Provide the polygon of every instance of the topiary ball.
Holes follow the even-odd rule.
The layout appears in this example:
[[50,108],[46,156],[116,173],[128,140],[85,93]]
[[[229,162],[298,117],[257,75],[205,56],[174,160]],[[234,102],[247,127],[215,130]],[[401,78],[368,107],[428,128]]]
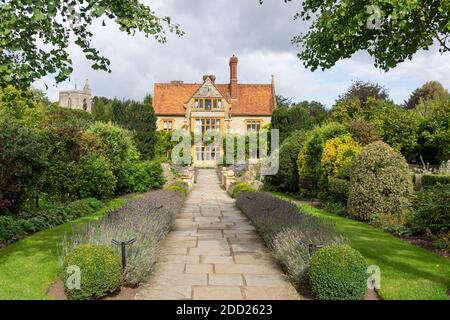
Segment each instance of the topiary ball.
[[[84,300],[101,298],[116,291],[120,287],[122,274],[121,260],[118,254],[110,246],[104,245],[96,245],[88,244],[76,247],[66,258],[64,263],[63,276],[65,291],[69,299],[74,300]],[[67,285],[72,282],[70,278],[75,274],[66,271],[69,266],[75,266],[79,267],[80,272],[80,288],[71,288]]]
[[413,189],[412,182],[410,176],[408,164],[402,155],[383,142],[375,142],[363,148],[352,164],[350,170],[350,181],[347,205],[348,211],[351,216],[362,221],[370,221],[379,215],[384,214],[395,216],[399,216],[409,208],[410,204],[409,199]]
[[308,269],[308,278],[313,292],[318,300],[358,300],[362,299],[367,289],[367,263],[363,256],[356,250],[347,245],[331,245],[319,250],[311,259]]

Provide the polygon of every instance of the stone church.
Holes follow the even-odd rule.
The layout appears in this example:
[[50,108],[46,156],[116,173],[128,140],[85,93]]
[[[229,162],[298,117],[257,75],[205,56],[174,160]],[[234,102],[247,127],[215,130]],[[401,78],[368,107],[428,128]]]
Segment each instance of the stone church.
[[59,94],[59,105],[64,108],[77,109],[83,110],[91,113],[92,101],[92,94],[90,86],[88,80],[86,80],[85,84],[82,90],[78,90],[77,84],[73,90],[60,91]]
[[[238,58],[233,55],[230,59],[229,65],[230,69],[230,76],[229,83],[217,83],[215,75],[203,75],[203,83],[185,83],[181,81],[173,81],[169,83],[154,83],[154,99],[153,103],[157,119],[157,130],[172,130],[185,128],[195,133],[203,133],[209,130],[220,132],[224,135],[228,133],[237,134],[244,134],[248,132],[257,132],[266,124],[270,123],[271,115],[276,106],[276,96],[273,76],[270,84],[242,84],[238,82]],[[193,151],[193,158],[196,163],[215,161],[220,151],[213,146],[196,145]]]

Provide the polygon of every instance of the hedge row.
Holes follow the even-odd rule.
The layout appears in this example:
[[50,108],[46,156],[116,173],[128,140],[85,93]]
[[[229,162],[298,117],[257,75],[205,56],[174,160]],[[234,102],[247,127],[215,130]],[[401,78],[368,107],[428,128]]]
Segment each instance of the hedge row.
[[312,254],[316,250],[316,246],[328,245],[335,243],[342,243],[346,241],[337,234],[333,225],[322,221],[318,218],[310,215],[299,210],[295,205],[280,199],[268,193],[260,192],[241,192],[237,197],[237,207],[242,210],[254,224],[258,232],[269,247],[273,249],[275,257],[290,276],[295,284],[304,284],[307,267]]
[[21,237],[43,230],[50,228],[92,213],[99,210],[103,207],[103,203],[97,199],[89,198],[90,199],[79,200],[64,204],[46,204],[35,210],[29,210],[22,213],[18,216],[4,215],[6,216],[0,216],[0,242],[5,244]]

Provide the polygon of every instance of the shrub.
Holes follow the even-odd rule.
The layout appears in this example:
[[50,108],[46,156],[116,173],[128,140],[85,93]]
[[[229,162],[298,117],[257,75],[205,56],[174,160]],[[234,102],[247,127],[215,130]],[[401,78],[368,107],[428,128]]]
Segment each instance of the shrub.
[[[64,264],[63,275],[65,287],[65,291],[69,299],[74,300],[84,300],[101,298],[116,291],[120,287],[122,270],[120,257],[109,245],[80,245],[71,252],[67,257]],[[81,273],[79,289],[74,289],[67,286],[71,281],[70,277],[72,274],[68,268],[71,266],[75,266],[79,267]]]
[[61,246],[61,259],[63,260],[78,246],[84,244],[99,244],[110,245],[112,239],[125,240],[136,239],[136,242],[126,249],[127,267],[123,276],[123,283],[128,286],[137,286],[145,280],[151,272],[158,256],[159,245],[161,241],[169,231],[175,216],[182,207],[183,201],[181,194],[171,191],[158,190],[147,193],[143,198],[132,200],[119,209],[104,216],[99,220],[86,224],[82,230],[77,231],[69,237],[63,239]]
[[8,209],[12,211],[17,212],[24,200],[37,194],[38,185],[47,166],[47,150],[44,146],[44,140],[42,135],[34,130],[28,129],[15,120],[0,118],[0,211]]
[[366,292],[367,286],[367,263],[361,254],[356,250],[347,245],[331,245],[319,250],[312,258],[308,270],[308,277],[313,291],[316,297],[321,300],[361,300]]
[[357,141],[364,146],[373,142],[381,140],[380,136],[375,132],[373,125],[366,121],[359,119],[351,120],[348,124],[348,129],[353,138]]
[[360,144],[353,139],[350,134],[346,134],[341,136],[327,140],[324,145],[321,159],[321,163],[322,169],[325,175],[329,177],[335,177],[339,174],[342,169],[344,169],[350,165],[356,155],[360,152],[361,148]]
[[133,172],[132,166],[139,161],[139,154],[134,144],[131,133],[126,130],[109,123],[101,123],[97,122],[87,130],[98,137],[105,146],[105,157],[109,160],[112,171],[117,180],[116,193],[126,192],[134,188],[132,176]]
[[296,164],[298,155],[307,137],[306,131],[298,130],[293,133],[282,142],[279,153],[279,169],[276,175],[266,177],[267,180],[271,185],[283,190],[294,192],[298,191],[299,181],[298,168]]
[[412,201],[414,210],[414,214],[409,224],[413,232],[424,234],[428,231],[435,235],[444,234],[450,231],[450,184],[441,184],[437,183],[437,184],[427,188],[415,194]]
[[116,178],[111,170],[111,166],[108,160],[103,156],[96,156],[92,153],[82,158],[79,169],[79,176],[77,188],[78,188],[78,197],[83,198],[94,197],[100,199],[110,198],[115,192],[117,179]]
[[181,193],[183,197],[187,197],[188,193],[188,187],[185,182],[181,180],[177,180],[177,181],[168,186],[167,186],[163,189],[170,191],[176,191]]
[[431,81],[425,83],[422,87],[418,88],[412,93],[407,101],[405,101],[405,107],[409,109],[413,109],[417,107],[421,102],[426,102],[430,100],[436,100],[446,98],[449,96],[449,92],[442,86],[442,84],[436,81]]
[[346,128],[342,125],[334,123],[332,123],[319,127],[317,127],[310,132],[298,156],[298,160],[297,162],[299,175],[300,179],[313,179],[321,190],[326,184],[321,165],[322,154],[324,143],[328,140],[346,133]]
[[310,244],[315,245],[322,244],[341,243],[345,241],[342,237],[338,236],[333,225],[323,221],[298,209],[295,205],[280,199],[268,193],[256,192],[241,192],[237,197],[237,206],[248,216],[267,245],[272,248],[276,259],[280,263],[296,284],[301,284],[304,280],[305,271],[310,259]]
[[233,198],[236,198],[239,194],[240,193],[244,191],[249,192],[256,192],[258,191],[249,184],[244,182],[238,182],[233,186],[232,190],[232,194],[231,194]]
[[439,161],[447,161],[450,157],[450,97],[448,98],[428,102],[427,109],[431,109],[430,115],[426,117],[424,127],[421,135],[424,139],[424,145],[429,148],[435,149],[437,153],[436,156]]
[[287,108],[276,108],[273,112],[271,122],[271,129],[279,129],[280,142],[283,142],[293,131],[302,129],[303,130],[308,129],[312,127],[312,119],[304,105],[300,104]]
[[406,156],[412,157],[412,152],[418,143],[419,134],[422,117],[417,112],[404,109],[389,102],[378,101],[369,99],[368,103],[373,111],[371,115],[370,121],[378,134],[382,137],[383,141],[390,145],[394,149],[400,152]]
[[7,242],[13,239],[16,235],[20,234],[23,230],[19,222],[11,216],[0,216],[0,242]]
[[389,146],[382,142],[375,142],[363,148],[361,152],[352,164],[350,170],[350,182],[347,208],[351,216],[364,221],[369,221],[373,215],[385,214],[400,215],[410,206],[409,197],[412,191],[412,182],[410,178],[408,165],[403,157]]
[[437,184],[445,184],[450,185],[450,175],[436,174],[437,175],[426,174],[421,176],[421,184],[422,188],[424,188],[434,186]]
[[15,238],[19,238],[25,234],[29,234],[53,227],[89,214],[99,210],[103,207],[103,203],[96,199],[90,198],[63,204],[48,203],[38,208],[28,209],[15,217],[5,217],[11,219],[5,219],[2,224],[1,220],[3,217],[0,217],[0,225],[8,226],[3,228],[5,235],[7,231],[9,236],[4,238],[4,241],[9,241]]
[[133,132],[134,140],[143,160],[148,160],[152,159],[154,155],[156,138],[155,136],[156,126],[156,119],[152,105],[152,100],[150,96],[147,96],[143,102],[139,102],[131,100],[123,101],[116,99],[111,102],[113,122]]
[[160,162],[156,161],[146,161],[132,164],[132,175],[133,183],[130,184],[134,187],[128,191],[137,192],[146,192],[152,189],[156,189],[161,187],[164,183],[164,177],[162,168]]
[[329,178],[328,183],[328,194],[330,198],[332,201],[341,203],[346,204],[347,202],[349,187],[350,182],[348,180],[337,178]]

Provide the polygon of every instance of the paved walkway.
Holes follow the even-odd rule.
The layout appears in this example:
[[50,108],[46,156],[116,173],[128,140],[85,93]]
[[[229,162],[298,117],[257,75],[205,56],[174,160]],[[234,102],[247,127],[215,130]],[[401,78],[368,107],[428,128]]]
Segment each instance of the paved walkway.
[[200,170],[197,183],[189,195],[181,211],[177,216],[174,227],[163,243],[159,259],[154,271],[146,284],[141,287],[136,295],[136,299],[142,300],[157,299],[192,299],[196,300],[209,299],[225,300],[230,299],[240,300],[265,299],[300,299],[299,295],[276,265],[269,251],[265,246],[248,219],[235,207],[235,201],[220,187],[215,170]]

